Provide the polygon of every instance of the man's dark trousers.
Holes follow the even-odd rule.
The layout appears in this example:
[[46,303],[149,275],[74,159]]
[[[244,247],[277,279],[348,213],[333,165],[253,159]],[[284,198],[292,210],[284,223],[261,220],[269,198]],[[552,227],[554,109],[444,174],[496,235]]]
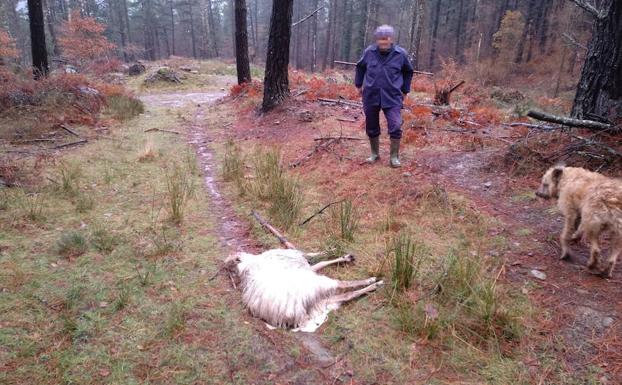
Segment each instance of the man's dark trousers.
[[363,107],[366,120],[366,133],[370,138],[374,138],[380,136],[380,111],[382,110],[387,121],[388,127],[388,132],[391,139],[401,139],[402,135],[402,129],[401,106],[395,106],[386,108],[382,108],[378,105],[367,105]]

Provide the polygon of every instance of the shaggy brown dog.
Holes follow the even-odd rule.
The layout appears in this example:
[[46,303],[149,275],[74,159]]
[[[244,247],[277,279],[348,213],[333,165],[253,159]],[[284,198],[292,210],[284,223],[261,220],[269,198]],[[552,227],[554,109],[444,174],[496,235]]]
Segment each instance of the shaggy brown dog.
[[544,174],[540,187],[536,193],[539,197],[547,199],[553,198],[558,200],[557,206],[565,217],[565,223],[560,240],[562,249],[561,258],[565,259],[571,256],[569,246],[570,241],[582,238],[591,245],[590,258],[588,262],[588,268],[595,269],[598,265],[600,253],[599,238],[602,233],[608,230],[611,234],[611,250],[607,265],[601,274],[610,278],[616,261],[622,250],[622,180],[608,178],[600,174],[583,169],[559,165],[550,169]]

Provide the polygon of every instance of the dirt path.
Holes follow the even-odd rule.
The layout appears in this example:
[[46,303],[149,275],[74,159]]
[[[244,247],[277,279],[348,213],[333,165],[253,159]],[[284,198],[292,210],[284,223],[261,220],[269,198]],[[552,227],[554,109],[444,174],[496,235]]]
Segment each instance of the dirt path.
[[[538,288],[530,294],[548,313],[547,322],[537,337],[547,339],[551,349],[557,349],[556,339],[561,336],[567,349],[553,354],[562,354],[573,370],[581,370],[587,363],[603,367],[620,365],[605,345],[599,341],[622,334],[622,309],[618,300],[622,292],[622,287],[617,280],[604,280],[587,273],[583,266],[587,258],[585,247],[575,246],[578,257],[576,261],[559,261],[557,257],[559,250],[557,240],[562,224],[560,216],[548,210],[554,203],[534,199],[527,194],[536,188],[535,178],[526,184],[525,178],[515,179],[506,173],[489,169],[495,151],[461,152],[434,152],[423,149],[417,151],[413,164],[406,164],[405,170],[414,168],[430,181],[437,182],[449,190],[463,195],[472,201],[474,208],[498,219],[500,223],[495,235],[500,235],[508,239],[509,251],[502,253],[506,257],[508,278],[520,287],[528,282]],[[216,101],[223,93],[180,93],[144,96],[143,100],[149,105],[173,108],[190,108],[193,113],[189,126],[189,142],[195,147],[204,175],[205,186],[213,203],[214,217],[218,219],[219,238],[226,250],[256,250],[258,246],[250,237],[248,225],[239,219],[228,202],[221,195],[216,180],[217,166],[209,144],[217,140],[216,133],[204,119],[203,106]],[[314,375],[318,375],[317,384],[332,376],[322,369],[336,360],[314,335],[289,333],[284,336],[280,333],[278,345],[301,344],[311,357],[311,362],[303,365],[282,351],[278,354],[296,370],[305,371],[308,365],[315,368]],[[257,333],[272,340],[272,333],[268,338],[265,328],[258,322]],[[545,279],[537,279],[533,273],[534,269],[547,275]],[[618,268],[614,277],[622,276],[622,269]],[[615,372],[609,379],[615,378]]]
[[[551,313],[552,319],[550,334],[559,333],[571,349],[562,353],[574,370],[585,367],[586,361],[601,367],[610,366],[605,346],[599,346],[599,341],[611,336],[622,336],[622,310],[619,299],[622,295],[622,287],[618,278],[622,273],[619,265],[612,280],[605,280],[588,273],[584,267],[588,256],[586,246],[574,245],[575,261],[559,261],[558,236],[563,225],[561,215],[547,211],[556,203],[531,199],[525,194],[535,190],[537,182],[522,186],[512,182],[512,178],[505,173],[489,169],[495,152],[435,153],[420,151],[416,159],[417,164],[424,167],[429,177],[438,180],[442,185],[467,197],[476,204],[476,208],[500,220],[504,226],[497,231],[509,240],[511,251],[507,254],[509,279],[520,284],[528,280],[538,285],[537,300]],[[546,278],[541,280],[533,276],[532,270],[544,271]],[[612,362],[617,367],[620,363]]]
[[[188,125],[188,143],[194,147],[203,174],[204,186],[211,200],[211,214],[216,220],[217,235],[224,250],[228,253],[243,250],[249,252],[258,250],[259,246],[251,237],[248,224],[239,218],[229,203],[222,195],[217,181],[218,167],[210,144],[216,140],[212,122],[205,122],[205,108],[214,103],[224,96],[224,92],[180,93],[149,95],[141,96],[141,100],[149,107],[164,107],[182,109],[185,113],[192,112],[192,118]],[[249,317],[248,322],[254,322],[258,337],[264,341],[261,354],[269,355],[282,365],[273,380],[281,379],[280,383],[310,384],[331,381],[335,376],[331,368],[336,359],[329,350],[325,348],[318,338],[313,333],[292,333],[272,335],[263,322]],[[309,354],[303,359],[294,357],[285,350],[293,344],[302,346]],[[228,286],[228,281],[222,278],[223,286]]]

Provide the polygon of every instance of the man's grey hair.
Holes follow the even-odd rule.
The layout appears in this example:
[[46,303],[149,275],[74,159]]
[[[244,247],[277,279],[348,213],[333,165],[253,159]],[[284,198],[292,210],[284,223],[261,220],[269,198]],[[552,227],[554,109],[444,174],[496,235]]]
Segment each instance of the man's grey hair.
[[389,37],[393,38],[395,34],[395,31],[393,27],[389,25],[381,25],[375,30],[374,35],[375,39],[382,38],[389,38]]

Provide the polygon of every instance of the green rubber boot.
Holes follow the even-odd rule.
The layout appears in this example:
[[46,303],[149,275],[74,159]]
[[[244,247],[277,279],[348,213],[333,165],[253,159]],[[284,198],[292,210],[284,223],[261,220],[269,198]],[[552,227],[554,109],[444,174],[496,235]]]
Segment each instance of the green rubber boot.
[[374,163],[380,159],[379,152],[380,141],[379,137],[374,137],[376,138],[369,138],[370,145],[371,151],[371,155],[367,160],[368,163]]
[[400,139],[391,139],[390,148],[390,164],[392,168],[397,168],[401,167],[401,163],[399,159],[399,157]]

